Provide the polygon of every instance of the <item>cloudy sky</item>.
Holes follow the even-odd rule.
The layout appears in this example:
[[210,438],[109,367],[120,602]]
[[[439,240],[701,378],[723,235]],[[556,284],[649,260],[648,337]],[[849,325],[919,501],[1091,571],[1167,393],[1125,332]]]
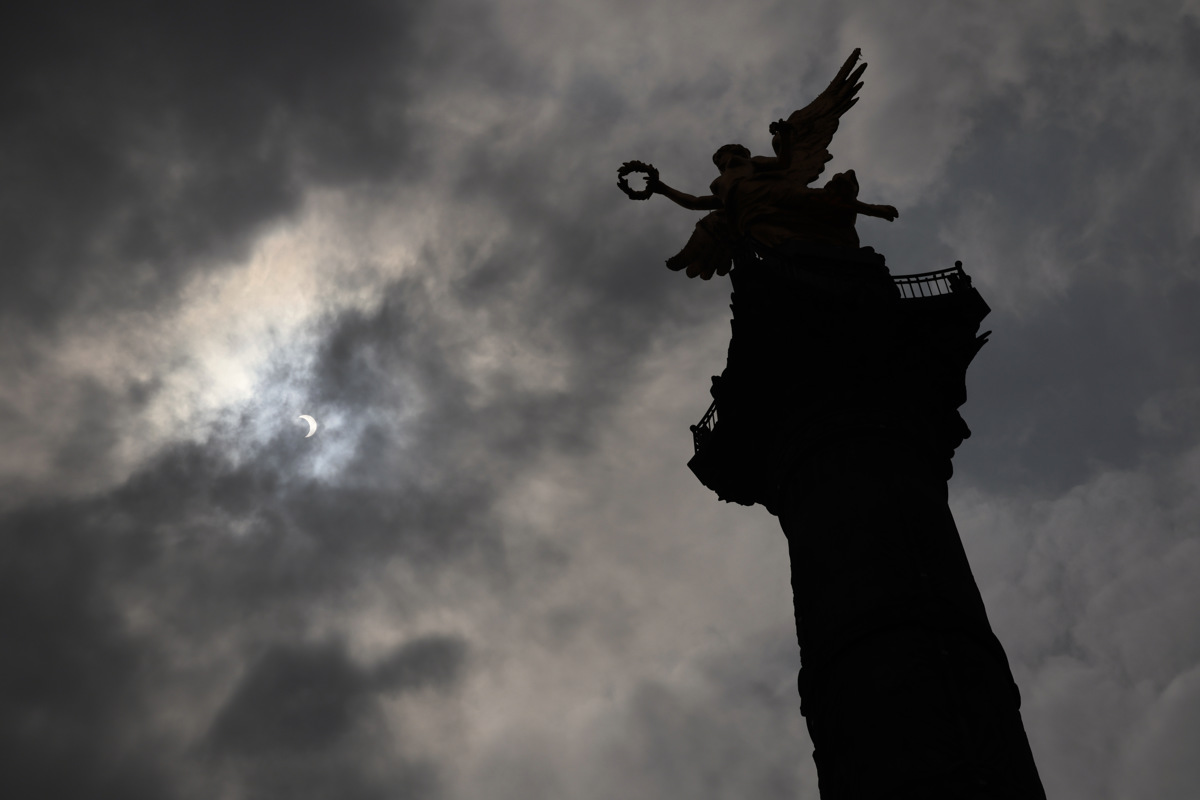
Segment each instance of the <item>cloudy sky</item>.
[[[769,513],[720,503],[687,472],[691,425],[707,407],[708,376],[722,369],[729,334],[727,280],[689,281],[661,264],[684,243],[697,216],[660,199],[633,204],[615,188],[615,168],[628,158],[653,162],[671,184],[700,193],[715,174],[708,156],[726,141],[768,151],[767,124],[811,100],[855,46],[864,49],[866,86],[834,142],[834,169],[856,168],[864,201],[898,206],[896,223],[860,218],[859,233],[899,275],[964,264],[995,311],[984,325],[996,331],[972,367],[965,416],[975,433],[957,455],[951,501],[986,604],[1024,696],[1024,719],[1048,794],[1060,800],[1200,797],[1200,283],[1200,2],[663,2],[515,0],[159,3],[29,4],[23,24],[0,27],[0,642],[0,779],[5,797],[416,799],[420,800],[817,798],[816,775],[795,691],[797,661],[785,541]],[[301,412],[322,426],[307,440]]]

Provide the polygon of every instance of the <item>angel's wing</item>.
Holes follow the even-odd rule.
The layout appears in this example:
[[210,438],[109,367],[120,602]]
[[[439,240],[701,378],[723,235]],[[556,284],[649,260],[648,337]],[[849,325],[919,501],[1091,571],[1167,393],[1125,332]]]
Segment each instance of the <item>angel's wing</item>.
[[714,274],[723,276],[729,272],[733,257],[733,234],[723,210],[718,210],[710,213],[698,221],[691,237],[680,252],[665,261],[669,269],[676,271],[686,268],[686,273],[689,278],[699,276],[704,280],[709,280]]
[[838,127],[840,116],[857,102],[856,93],[863,85],[859,80],[867,65],[862,63],[851,75],[851,70],[860,57],[860,49],[856,48],[843,65],[829,86],[805,108],[793,112],[787,121],[793,127],[792,158],[788,172],[791,177],[808,185],[820,175],[826,163],[833,158],[827,149]]

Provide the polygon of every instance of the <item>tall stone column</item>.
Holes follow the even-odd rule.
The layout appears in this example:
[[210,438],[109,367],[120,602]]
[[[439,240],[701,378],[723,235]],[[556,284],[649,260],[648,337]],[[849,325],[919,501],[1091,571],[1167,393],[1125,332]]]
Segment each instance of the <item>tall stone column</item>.
[[697,453],[688,466],[723,499],[746,504],[761,503],[780,518],[790,550],[795,617],[802,661],[799,683],[802,708],[811,734],[823,800],[1045,798],[1019,713],[1020,697],[1002,647],[992,632],[947,501],[953,451],[970,434],[957,409],[965,400],[965,370],[985,340],[976,333],[989,310],[960,267],[932,275],[892,278],[875,252],[801,247],[786,255],[742,252],[734,270],[733,334],[727,368],[713,383],[714,406],[694,431]]
[[1045,798],[1019,714],[1020,697],[1001,645],[992,632],[948,505],[946,479],[921,456],[919,443],[881,431],[850,434],[811,450],[785,481],[779,517],[789,545],[797,633],[803,661],[799,684],[802,707],[814,745],[822,798]]

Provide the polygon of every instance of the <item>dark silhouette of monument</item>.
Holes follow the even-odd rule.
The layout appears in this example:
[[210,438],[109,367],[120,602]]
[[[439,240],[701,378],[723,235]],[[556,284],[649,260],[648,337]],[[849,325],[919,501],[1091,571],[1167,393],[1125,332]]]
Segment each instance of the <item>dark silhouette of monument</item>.
[[[774,157],[752,157],[741,145],[725,145],[713,156],[720,173],[707,197],[690,196],[663,184],[652,165],[628,161],[619,171],[619,186],[637,200],[661,193],[687,209],[709,210],[682,251],[666,263],[693,276],[731,275],[733,328],[726,369],[712,381],[713,404],[693,430],[695,453],[688,467],[723,500],[749,505],[760,503],[778,517],[789,542],[796,625],[802,660],[798,686],[824,799],[1045,798],[1020,717],[1020,699],[1003,648],[992,632],[946,499],[954,449],[971,434],[957,409],[966,401],[965,371],[988,336],[977,332],[989,309],[961,267],[917,275],[891,276],[881,255],[860,246],[853,226],[858,213],[896,219],[895,208],[860,203],[854,172],[837,174],[821,189],[807,187],[822,171],[839,117],[855,103],[862,70],[856,49],[827,89],[811,105],[772,125]],[[646,190],[631,190],[625,176],[636,171],[648,174]]]

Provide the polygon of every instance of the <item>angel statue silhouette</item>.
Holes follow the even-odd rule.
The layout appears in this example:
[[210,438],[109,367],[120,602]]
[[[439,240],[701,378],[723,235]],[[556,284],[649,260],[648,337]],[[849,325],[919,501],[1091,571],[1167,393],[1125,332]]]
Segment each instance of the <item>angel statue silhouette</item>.
[[[735,249],[741,244],[780,251],[796,250],[799,243],[838,248],[856,248],[860,245],[854,224],[859,213],[892,221],[899,215],[893,206],[865,204],[857,199],[859,187],[853,170],[835,174],[822,188],[809,187],[832,158],[828,150],[841,116],[855,104],[866,64],[854,68],[861,50],[855,49],[827,88],[807,106],[769,125],[775,156],[754,156],[741,144],[724,144],[712,157],[720,174],[710,185],[711,194],[698,197],[676,190],[659,179],[658,172],[652,165],[637,161],[625,162],[618,171],[618,185],[631,199],[645,199],[659,193],[686,209],[712,211],[698,222],[694,232],[682,250],[666,262],[670,270],[685,270],[688,278],[724,275],[731,269]],[[646,188],[638,192],[629,186],[627,176],[634,171],[647,175]]]

